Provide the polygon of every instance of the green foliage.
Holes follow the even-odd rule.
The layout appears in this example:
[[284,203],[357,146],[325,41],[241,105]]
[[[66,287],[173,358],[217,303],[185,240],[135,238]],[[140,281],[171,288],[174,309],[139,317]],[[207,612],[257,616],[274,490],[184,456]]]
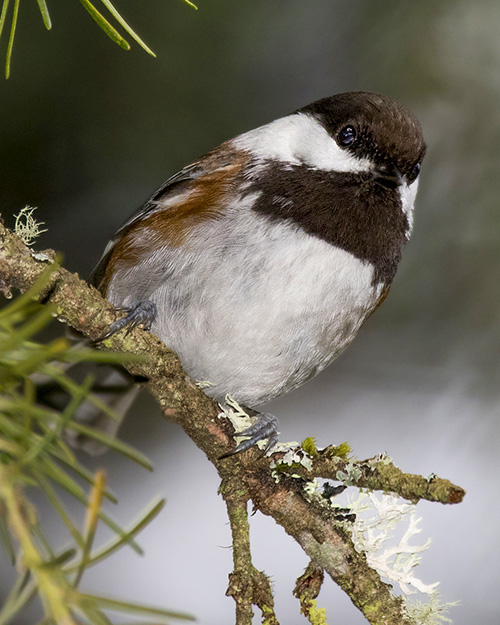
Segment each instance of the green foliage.
[[[106,34],[113,41],[122,48],[126,50],[130,50],[130,44],[96,7],[94,3],[89,0],[80,0],[80,2],[92,18]],[[149,54],[154,57],[156,56],[122,16],[110,0],[100,0],[100,1],[118,24],[139,46]],[[10,26],[10,32],[7,47],[5,69],[5,75],[8,80],[10,74],[11,60],[14,41],[16,31],[20,0],[13,0],[13,7]],[[52,28],[52,24],[46,0],[37,0],[44,25],[48,31]],[[0,40],[3,29],[7,21],[10,0],[3,0],[0,16]],[[189,0],[182,0],[194,9],[198,8]]]
[[[80,464],[62,436],[66,430],[73,430],[94,438],[149,469],[149,463],[143,455],[124,443],[112,439],[74,422],[76,410],[83,401],[100,402],[91,392],[92,379],[88,377],[79,385],[53,362],[68,363],[84,361],[105,362],[123,362],[123,355],[101,352],[88,348],[74,348],[67,339],[57,338],[43,345],[35,341],[33,336],[53,318],[50,309],[32,301],[32,296],[47,284],[53,267],[48,267],[36,285],[27,293],[0,310],[0,540],[11,563],[16,565],[19,575],[0,613],[0,625],[9,624],[36,594],[40,595],[45,612],[44,623],[63,625],[86,623],[109,625],[110,621],[104,610],[120,611],[154,619],[157,624],[168,618],[192,619],[188,615],[105,597],[93,596],[79,591],[80,582],[86,570],[127,545],[142,553],[134,538],[163,508],[164,500],[153,502],[128,529],[122,529],[103,510],[104,499],[116,504],[116,497],[106,488],[104,471],[97,471],[95,476]],[[63,547],[54,548],[44,535],[37,511],[26,495],[26,486],[35,487],[45,494],[55,514],[59,516],[67,530],[69,542]],[[66,391],[70,398],[67,406],[61,413],[37,402],[34,376],[43,376]],[[85,518],[82,523],[73,519],[62,501],[61,490],[68,493],[85,506]],[[104,545],[94,546],[98,523],[103,523],[114,531],[114,537]]]

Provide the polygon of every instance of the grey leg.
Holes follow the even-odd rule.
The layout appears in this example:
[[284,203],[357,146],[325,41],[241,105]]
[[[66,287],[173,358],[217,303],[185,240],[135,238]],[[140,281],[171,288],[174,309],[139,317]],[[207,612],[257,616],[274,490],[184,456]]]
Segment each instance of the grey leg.
[[264,456],[278,441],[278,420],[274,415],[267,413],[254,413],[257,420],[253,425],[240,432],[235,433],[236,437],[244,436],[249,438],[239,443],[235,449],[219,457],[222,459],[239,453],[248,450],[261,440],[267,439],[267,443],[262,453]]
[[113,322],[106,333],[98,340],[101,341],[109,338],[122,329],[127,327],[127,333],[135,327],[142,324],[146,330],[149,330],[157,315],[157,309],[156,304],[152,301],[134,302],[130,307],[117,308],[127,314],[124,317]]

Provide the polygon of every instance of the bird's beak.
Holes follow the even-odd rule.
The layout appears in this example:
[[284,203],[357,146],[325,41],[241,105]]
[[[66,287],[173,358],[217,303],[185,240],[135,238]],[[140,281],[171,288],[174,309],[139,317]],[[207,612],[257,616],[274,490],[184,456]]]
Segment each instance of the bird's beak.
[[382,186],[390,189],[394,189],[400,186],[403,182],[403,177],[401,173],[397,167],[388,165],[380,165],[373,170],[375,182]]

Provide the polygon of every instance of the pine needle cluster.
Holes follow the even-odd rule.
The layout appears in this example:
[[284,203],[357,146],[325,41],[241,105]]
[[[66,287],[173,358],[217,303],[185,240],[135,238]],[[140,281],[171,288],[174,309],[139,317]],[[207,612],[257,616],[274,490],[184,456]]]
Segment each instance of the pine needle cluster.
[[[130,50],[130,45],[127,40],[112,23],[114,19],[117,26],[123,30],[146,52],[155,58],[155,53],[151,50],[119,12],[111,0],[99,0],[106,11],[113,19],[109,20],[95,7],[96,3],[89,0],[80,0],[80,2],[94,21],[111,40],[125,50]],[[7,47],[5,69],[5,76],[8,80],[10,74],[12,53],[18,20],[20,0],[13,0],[12,11],[9,17],[10,0],[3,0],[0,15],[0,39],[3,30],[10,17],[10,26]],[[47,0],[36,0],[40,11],[44,26],[49,31],[52,27],[52,22],[49,11]],[[189,0],[182,0],[194,9],[198,8]]]
[[[154,501],[128,529],[122,529],[104,510],[104,503],[118,503],[106,485],[106,477],[102,469],[92,473],[77,460],[64,435],[68,430],[95,439],[150,470],[150,464],[142,454],[131,447],[79,423],[74,418],[77,409],[83,401],[90,401],[106,409],[92,393],[92,380],[89,376],[80,383],[74,382],[56,362],[65,364],[84,361],[118,363],[123,360],[123,355],[99,351],[91,347],[76,348],[66,338],[57,338],[43,344],[35,341],[35,335],[52,320],[51,308],[34,302],[33,297],[47,282],[53,269],[49,267],[32,289],[0,310],[0,541],[8,558],[18,572],[18,576],[0,612],[0,625],[8,625],[35,596],[40,596],[44,611],[43,624],[72,625],[84,624],[111,625],[107,610],[134,614],[141,617],[154,618],[156,623],[163,623],[168,618],[192,619],[188,615],[86,593],[80,590],[83,575],[91,567],[111,556],[126,545],[142,554],[136,535],[154,519],[164,506],[164,500]],[[60,517],[67,530],[68,540],[64,547],[51,545],[43,531],[38,512],[29,495],[36,490],[44,493],[54,514]],[[62,411],[49,408],[37,400],[35,380],[37,376],[49,379],[69,396],[69,401]],[[82,520],[75,521],[63,502],[65,492],[82,504]],[[100,522],[112,530],[113,537],[103,545],[95,545],[96,531]]]

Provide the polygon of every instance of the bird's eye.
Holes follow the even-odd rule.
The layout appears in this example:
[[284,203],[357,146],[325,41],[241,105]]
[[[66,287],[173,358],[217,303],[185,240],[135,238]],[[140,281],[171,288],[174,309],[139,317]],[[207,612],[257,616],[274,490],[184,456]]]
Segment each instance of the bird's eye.
[[355,141],[356,137],[356,130],[351,126],[344,126],[339,132],[337,136],[337,141],[340,146],[345,147],[349,146]]
[[414,181],[415,181],[419,174],[421,166],[421,164],[417,162],[410,171],[410,172],[407,177],[408,181],[410,184]]

